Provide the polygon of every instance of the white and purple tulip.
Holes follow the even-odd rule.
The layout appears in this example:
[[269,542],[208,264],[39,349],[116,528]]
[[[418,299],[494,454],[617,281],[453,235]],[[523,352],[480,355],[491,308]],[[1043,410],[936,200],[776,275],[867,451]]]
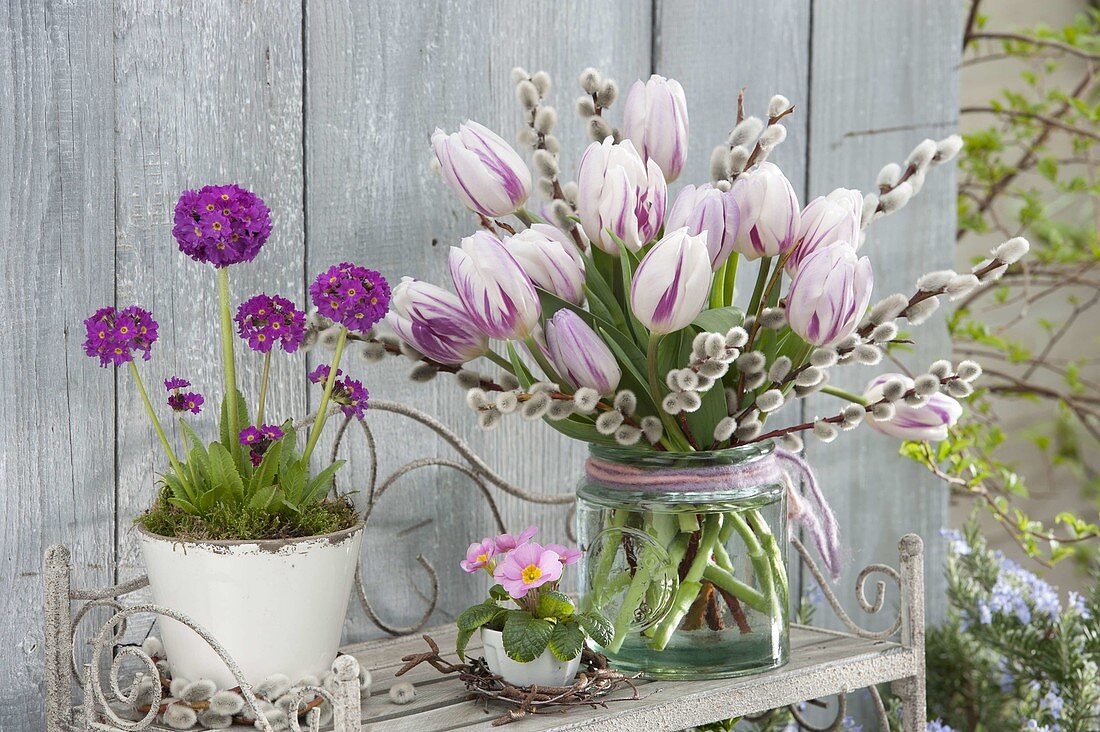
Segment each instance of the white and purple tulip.
[[431,138],[432,149],[439,164],[441,176],[470,210],[488,217],[504,216],[515,212],[529,196],[531,187],[531,175],[523,160],[514,149],[498,135],[477,122],[468,121],[455,133],[449,134],[437,128]]
[[616,144],[609,137],[601,143],[593,142],[586,150],[579,165],[578,176],[577,212],[584,230],[591,241],[603,251],[618,256],[619,248],[611,234],[619,238],[630,251],[636,251],[653,238],[661,228],[666,212],[667,190],[663,174],[654,159],[644,162],[629,139]]
[[[885,421],[869,420],[870,426],[881,433],[905,440],[924,441],[940,441],[947,438],[949,427],[954,425],[960,417],[963,411],[961,404],[953,398],[945,394],[937,392],[931,395],[923,406],[917,407],[906,404],[904,400],[894,401],[895,414],[893,418]],[[907,391],[913,388],[914,383],[912,379],[902,374],[890,373],[876,377],[868,385],[863,396],[869,404],[882,400],[884,383],[896,379],[904,383]]]
[[654,74],[645,82],[638,80],[632,85],[625,102],[623,116],[623,135],[634,143],[645,160],[652,160],[656,162],[664,175],[666,182],[671,183],[680,175],[685,163],[688,144],[688,118],[685,93],[679,82]]
[[677,196],[669,211],[666,226],[669,231],[685,227],[692,236],[707,231],[707,245],[711,261],[711,267],[714,272],[725,263],[733,249],[740,225],[740,210],[731,192],[721,192],[708,182],[700,186],[686,185]]
[[535,286],[547,291],[573,304],[579,305],[584,302],[585,268],[584,260],[573,241],[557,227],[542,223],[537,223],[504,241],[509,252],[518,262]]
[[858,249],[863,201],[862,194],[857,190],[837,188],[826,196],[815,198],[801,212],[799,232],[797,238],[797,246],[787,259],[786,270],[793,277],[802,261],[812,253],[838,243],[845,243]]
[[448,263],[454,287],[463,306],[475,326],[489,337],[502,340],[521,340],[527,337],[538,323],[541,312],[540,302],[531,280],[497,237],[486,231],[479,231],[461,241],[461,247],[451,247]]
[[475,328],[461,301],[453,294],[433,284],[406,277],[393,289],[390,307],[385,319],[397,337],[432,360],[445,364],[460,365],[483,355],[487,351],[488,341],[487,336]]
[[576,387],[588,387],[604,395],[613,394],[621,378],[621,370],[613,354],[603,340],[582,318],[572,311],[563,308],[547,321],[544,327],[544,335],[549,356],[559,374]]
[[751,261],[763,256],[773,257],[785,253],[795,242],[800,226],[800,215],[798,199],[792,186],[777,166],[769,162],[764,162],[738,177],[730,190],[740,209],[740,229],[733,248]]
[[708,300],[712,276],[710,255],[707,246],[707,232],[692,236],[686,228],[681,228],[666,235],[652,247],[639,264],[632,281],[630,296],[630,305],[635,317],[654,334],[666,334],[688,326],[704,308]]
[[786,307],[787,318],[791,329],[808,343],[820,346],[834,345],[853,332],[867,309],[873,286],[873,274],[868,257],[857,258],[852,247],[838,244],[815,252],[803,261],[789,288]]

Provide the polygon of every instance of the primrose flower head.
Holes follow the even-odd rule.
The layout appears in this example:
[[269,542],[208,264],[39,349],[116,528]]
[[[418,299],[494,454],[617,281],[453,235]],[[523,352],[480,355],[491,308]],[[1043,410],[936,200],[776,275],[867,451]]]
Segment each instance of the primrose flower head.
[[130,306],[120,311],[113,307],[106,307],[98,310],[84,322],[86,330],[86,339],[83,344],[84,351],[90,357],[98,357],[103,368],[109,365],[119,366],[133,360],[134,351],[143,351],[143,360],[150,360],[151,345],[158,339],[158,325],[149,312],[137,306]]
[[241,445],[249,448],[249,454],[252,465],[256,467],[261,463],[263,456],[274,442],[282,438],[285,434],[281,427],[274,425],[259,425],[246,427],[239,434],[239,441]]
[[491,572],[495,563],[493,559],[497,553],[495,544],[489,537],[477,542],[471,543],[467,550],[465,559],[459,562],[461,567],[466,573],[473,573],[483,568]]
[[177,390],[167,397],[167,405],[176,412],[180,412],[189,411],[194,414],[200,414],[204,402],[204,398],[200,393],[194,392],[184,392]]
[[252,350],[268,354],[277,342],[285,352],[292,353],[297,350],[305,335],[305,312],[296,309],[291,301],[278,295],[259,294],[247,300],[240,305],[235,317],[239,336],[246,341]]
[[164,386],[166,390],[171,391],[186,388],[191,386],[191,382],[181,377],[177,376],[164,380]]
[[529,526],[517,535],[505,533],[497,536],[493,540],[497,553],[505,553],[513,550],[529,542],[538,531],[538,526]]
[[321,315],[343,325],[351,331],[366,332],[384,317],[389,307],[391,291],[386,279],[378,272],[344,261],[319,274],[309,289],[312,300]]
[[581,550],[559,544],[547,544],[545,548],[558,554],[560,560],[563,565],[568,565],[576,563],[584,555]]
[[271,229],[270,212],[264,201],[250,191],[234,184],[217,186],[209,185],[197,190],[187,190],[182,192],[175,208],[173,234],[179,245],[180,250],[196,261],[210,263],[219,268],[254,259],[270,235]]
[[526,543],[509,552],[496,566],[492,575],[504,588],[512,598],[519,599],[525,597],[528,591],[549,583],[558,581],[562,574],[563,564],[559,555],[554,551],[543,547],[536,543]]

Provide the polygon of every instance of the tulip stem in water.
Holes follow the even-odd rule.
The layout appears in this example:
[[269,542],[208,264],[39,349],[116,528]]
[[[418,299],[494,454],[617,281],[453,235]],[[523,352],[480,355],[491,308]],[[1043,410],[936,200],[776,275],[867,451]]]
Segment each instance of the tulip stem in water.
[[863,406],[867,406],[867,401],[861,396],[834,386],[827,385],[821,388],[822,392],[851,402]]

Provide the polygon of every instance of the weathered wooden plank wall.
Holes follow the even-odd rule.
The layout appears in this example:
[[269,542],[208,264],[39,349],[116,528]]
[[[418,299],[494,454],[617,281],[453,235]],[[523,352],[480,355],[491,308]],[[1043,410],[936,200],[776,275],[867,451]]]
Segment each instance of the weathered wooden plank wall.
[[[140,572],[130,519],[150,500],[156,452],[126,373],[115,379],[81,355],[82,319],[100,304],[141,302],[163,323],[153,362],[143,368],[149,388],[177,373],[219,393],[216,336],[208,327],[216,306],[211,272],[178,254],[170,234],[171,208],[180,189],[215,181],[238,181],[264,195],[275,215],[275,234],[256,264],[234,271],[237,300],[263,289],[300,300],[313,273],[343,258],[368,264],[388,275],[443,280],[447,248],[473,229],[473,221],[429,171],[428,135],[472,117],[511,138],[520,121],[508,77],[514,64],[553,74],[566,173],[573,172],[585,139],[571,112],[578,70],[592,64],[627,85],[653,71],[682,80],[689,97],[693,146],[683,181],[706,179],[709,150],[729,132],[739,88],[747,85],[750,111],[761,111],[771,93],[784,93],[799,107],[777,156],[803,200],[842,184],[869,188],[881,163],[900,158],[923,135],[941,136],[954,127],[957,7],[949,0],[917,6],[902,1],[811,3],[801,0],[679,3],[499,2],[342,3],[290,0],[249,3],[135,0],[81,4],[24,0],[0,6],[0,239],[4,247],[3,301],[11,330],[0,368],[11,393],[0,408],[0,423],[9,426],[0,458],[1,597],[8,621],[0,630],[0,729],[39,729],[41,668],[38,565],[45,546],[62,540],[73,548],[80,581],[97,585]],[[432,468],[393,490],[372,521],[365,580],[382,617],[401,624],[418,617],[427,585],[413,563],[419,551],[442,570],[472,537],[487,531],[491,515],[464,477]],[[836,502],[855,567],[874,560],[894,563],[896,537],[907,529],[934,538],[944,516],[943,495],[918,471],[895,459],[896,443],[859,431],[836,450],[815,450],[815,460]],[[411,401],[452,425],[510,479],[552,493],[570,488],[583,450],[536,425],[515,424],[490,435],[479,434],[449,377],[430,387],[411,385],[394,362],[349,365],[379,398]],[[918,202],[874,228],[868,245],[882,294],[909,286],[918,271],[950,260],[952,187],[948,171],[936,171]],[[415,457],[446,452],[414,426],[375,415],[384,471]],[[275,410],[301,415],[317,401],[303,386],[306,357],[280,363]],[[510,528],[540,522],[549,537],[563,539],[563,512],[504,498],[500,504]],[[435,620],[443,623],[478,593],[474,581],[446,584]],[[917,365],[946,343],[925,330]],[[372,628],[353,610],[348,637],[363,638]],[[939,553],[929,557],[931,597],[937,596]],[[344,478],[347,487],[361,486],[367,472],[361,464]],[[353,462],[366,452],[354,436],[348,449]]]
[[0,380],[6,392],[0,403],[3,436],[0,451],[0,605],[4,620],[0,625],[0,730],[41,730],[42,630],[40,566],[44,550],[61,541],[72,547],[76,581],[96,586],[113,580],[115,503],[114,378],[81,355],[82,321],[95,308],[112,301],[114,286],[114,97],[112,93],[112,12],[97,4],[28,2],[0,2],[0,228],[4,348],[0,349]]

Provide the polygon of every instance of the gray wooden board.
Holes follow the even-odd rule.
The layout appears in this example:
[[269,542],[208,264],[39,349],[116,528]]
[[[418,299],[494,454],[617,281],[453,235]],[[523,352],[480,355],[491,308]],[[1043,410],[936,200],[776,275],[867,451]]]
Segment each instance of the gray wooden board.
[[[512,138],[520,120],[508,78],[511,65],[548,69],[554,77],[566,176],[570,178],[586,139],[571,113],[580,67],[597,65],[624,87],[654,71],[681,79],[690,97],[693,139],[685,180],[705,180],[709,148],[721,141],[732,123],[737,89],[747,85],[749,111],[760,113],[771,92],[784,93],[800,107],[776,156],[804,198],[843,184],[870,188],[879,165],[902,157],[919,138],[954,129],[957,7],[945,0],[919,6],[897,0],[813,4],[802,2],[595,3],[495,2],[326,3],[291,0],[227,4],[212,13],[204,3],[121,0],[117,3],[14,2],[0,8],[0,235],[5,251],[4,295],[13,343],[0,360],[9,391],[0,423],[11,425],[0,462],[4,488],[0,539],[9,557],[0,576],[9,623],[0,638],[8,674],[0,690],[0,727],[39,728],[36,691],[41,679],[38,567],[45,546],[62,540],[73,549],[78,584],[100,585],[141,572],[131,519],[149,503],[162,460],[128,375],[103,371],[81,354],[82,321],[96,306],[140,302],[163,324],[152,362],[140,366],[156,399],[161,378],[179,373],[213,397],[221,393],[213,272],[179,254],[170,233],[172,208],[180,189],[210,182],[239,181],[264,197],[273,210],[276,232],[255,263],[234,269],[235,301],[263,289],[303,301],[306,281],[322,267],[344,258],[375,267],[395,281],[403,274],[444,282],[446,250],[476,224],[428,169],[428,137],[436,124],[450,130],[469,116]],[[405,624],[419,615],[428,583],[412,562],[421,550],[448,578],[434,622],[445,622],[486,589],[478,579],[454,579],[452,563],[468,541],[490,532],[490,514],[465,477],[431,468],[393,490],[377,511],[367,545],[367,584],[382,617]],[[852,554],[849,566],[894,558],[896,535],[916,529],[929,541],[930,597],[939,595],[942,548],[934,539],[944,514],[944,495],[917,469],[894,459],[896,443],[863,430],[812,456],[835,502]],[[392,364],[348,366],[379,397],[413,402],[453,426],[506,477],[525,487],[555,493],[571,489],[584,449],[540,426],[511,422],[495,434],[481,435],[452,383],[411,386]],[[908,288],[919,271],[951,263],[952,187],[948,171],[938,170],[909,209],[874,226],[868,249],[877,266],[879,293]],[[429,432],[386,415],[377,417],[384,473],[410,458],[446,452]],[[299,415],[316,402],[303,383],[307,358],[276,358],[272,414]],[[564,539],[564,509],[533,506],[505,496],[500,502],[509,529],[539,522],[545,539]],[[924,328],[917,363],[943,352],[947,339]],[[348,638],[378,633],[354,610]],[[248,354],[237,348],[245,388],[256,386]],[[362,460],[342,478],[344,488],[363,487]],[[212,432],[214,400],[196,424]],[[366,452],[355,436],[348,454],[360,460]]]
[[[564,730],[569,729],[678,730],[707,722],[756,712],[803,700],[808,690],[823,693],[846,691],[907,676],[914,670],[914,655],[895,643],[863,640],[844,634],[795,625],[791,635],[791,661],[785,667],[761,674],[737,679],[680,682],[638,680],[640,700],[629,700],[629,689],[610,696],[608,709],[574,709],[564,714],[552,713],[523,720],[525,730]],[[393,731],[410,730],[489,729],[492,720],[504,713],[505,707],[491,706],[487,713],[482,704],[469,701],[467,691],[456,679],[444,677],[433,669],[421,666],[400,678],[414,683],[417,693],[410,705],[393,705],[385,691],[396,680],[391,677],[402,656],[427,649],[422,639],[410,639],[377,647],[372,643],[346,648],[372,671],[374,690],[363,711],[364,729]],[[449,628],[431,632],[448,660],[454,660],[453,648],[454,631]]]
[[[698,184],[710,180],[709,163],[712,148],[725,142],[736,121],[737,97],[744,87],[746,115],[766,118],[769,100],[775,93],[788,97],[797,110],[783,121],[788,131],[786,140],[769,159],[780,166],[793,185],[800,201],[805,202],[809,112],[809,50],[810,4],[801,0],[784,0],[762,3],[751,0],[708,0],[689,2],[657,0],[658,23],[654,46],[654,68],[657,73],[681,81],[687,97],[690,128],[689,154],[684,172],[671,188],[669,201],[684,183]],[[744,262],[738,269],[736,302],[745,308],[756,277],[757,266]],[[802,591],[798,565],[791,567],[791,604],[797,609]],[[778,420],[791,419],[787,414],[779,413]],[[759,32],[766,27],[772,32]]]
[[[900,161],[925,137],[939,139],[957,130],[957,69],[962,6],[950,0],[914,4],[905,0],[861,0],[814,5],[810,136],[808,185],[812,196],[823,195],[839,185],[872,192],[877,172],[887,162]],[[898,455],[899,440],[876,433],[865,425],[826,446],[808,438],[808,455],[838,516],[845,556],[843,578],[837,593],[857,623],[880,628],[884,620],[873,620],[859,609],[852,587],[857,569],[874,562],[895,563],[898,537],[911,531],[924,537],[928,619],[931,624],[943,618],[945,584],[942,569],[946,551],[938,533],[946,521],[946,488],[920,466]],[[870,257],[875,271],[875,301],[893,292],[912,294],[919,273],[953,266],[955,191],[953,165],[931,170],[922,191],[903,210],[872,225],[861,253]],[[917,328],[905,328],[918,342],[911,352],[898,354],[908,367],[920,371],[937,358],[950,356],[950,341],[941,315]],[[900,370],[888,360],[875,367],[848,366],[834,370],[835,385],[859,392],[875,374]],[[835,414],[843,404],[833,397],[810,399],[804,418]],[[856,699],[854,714],[868,717],[866,703]],[[896,591],[889,593],[885,608],[896,607]],[[839,627],[828,612],[823,622]]]
[[[310,3],[307,14],[307,272],[311,274],[345,258],[379,270],[395,284],[404,274],[449,286],[446,267],[447,249],[475,230],[477,223],[429,168],[429,137],[436,126],[452,131],[466,119],[478,120],[513,141],[522,119],[509,79],[512,66],[547,70],[553,77],[552,103],[559,110],[564,170],[570,176],[587,140],[572,108],[580,91],[576,80],[583,66],[594,65],[624,84],[648,74],[650,63],[650,4],[497,2],[448,1],[429,3]],[[428,469],[409,478],[383,498],[365,542],[365,565],[364,578],[377,611],[387,621],[404,624],[420,617],[428,587],[414,556],[422,551],[446,578],[434,623],[446,622],[487,590],[482,576],[455,576],[455,566],[468,543],[492,532],[491,515],[468,479],[445,469]],[[490,435],[481,432],[451,377],[445,375],[426,387],[406,381],[407,362],[369,365],[352,363],[347,368],[378,397],[410,402],[445,421],[508,478],[532,490],[554,493],[570,491],[579,474],[584,448],[543,426],[512,419]],[[388,425],[378,430],[384,474],[408,460],[448,452],[430,433],[400,420],[374,416],[371,421]],[[539,523],[543,540],[565,540],[565,507],[533,506],[505,496],[499,500],[509,529]],[[347,477],[360,488],[366,474],[362,444],[356,436],[349,452],[353,468]],[[347,625],[349,639],[379,633],[359,614],[351,613]]]
[[62,541],[71,548],[76,581],[94,585],[110,583],[115,555],[113,543],[115,439],[113,413],[114,377],[82,354],[83,319],[113,298],[113,118],[111,18],[103,4],[28,1],[0,3],[0,230],[5,346],[0,352],[0,380],[6,392],[0,404],[3,437],[0,455],[0,538],[4,559],[0,569],[0,603],[5,621],[0,628],[0,730],[41,729],[44,723],[41,703],[43,629],[41,559],[47,546]]
[[[117,297],[120,305],[139,303],[151,310],[162,326],[150,363],[140,365],[147,389],[157,402],[163,401],[162,379],[177,374],[190,380],[208,398],[203,414],[190,420],[203,435],[215,437],[222,385],[215,270],[180,253],[171,232],[173,210],[180,191],[213,183],[238,183],[260,195],[272,210],[273,234],[254,262],[231,267],[232,307],[257,292],[277,293],[303,303],[302,54],[301,50],[302,4],[296,0],[226,4],[215,11],[203,2],[163,3],[156,0],[121,0],[115,7],[117,140]],[[128,373],[120,373],[118,407],[119,472],[118,493],[119,574],[125,578],[142,572],[133,517],[149,506],[155,493],[154,476],[166,463]],[[305,412],[305,357],[274,354],[267,414],[272,418],[301,417]],[[261,360],[235,337],[238,382],[254,412]],[[166,429],[177,432],[169,417]]]

